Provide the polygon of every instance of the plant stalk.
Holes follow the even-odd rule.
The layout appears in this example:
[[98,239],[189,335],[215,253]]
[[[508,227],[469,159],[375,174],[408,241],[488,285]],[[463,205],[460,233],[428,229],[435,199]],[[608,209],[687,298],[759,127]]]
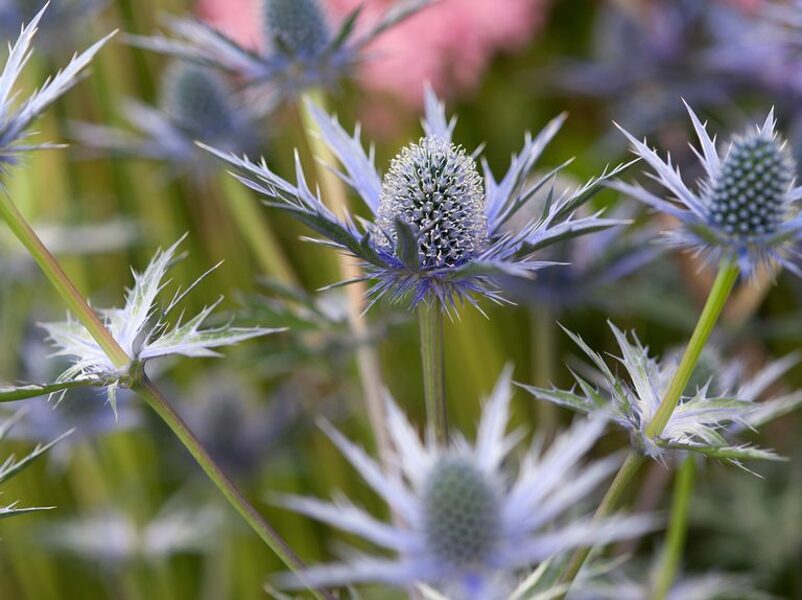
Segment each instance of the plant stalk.
[[[267,523],[237,489],[208,454],[198,440],[168,403],[156,386],[143,375],[138,384],[133,386],[176,435],[228,501],[286,565],[296,573],[303,568],[303,564],[286,543]],[[91,307],[87,303],[55,258],[45,246],[7,195],[0,193],[0,213],[14,233],[54,286],[61,297],[118,369],[127,369],[132,360],[119,345]],[[311,590],[316,599],[333,598],[328,593]]]
[[[345,287],[348,300],[348,318],[351,331],[357,342],[356,356],[364,400],[380,460],[385,467],[394,468],[394,454],[388,432],[380,362],[376,350],[366,341],[369,331],[364,313],[367,288],[363,282],[355,282]],[[299,109],[304,127],[304,133],[314,156],[318,183],[323,191],[323,200],[338,217],[344,218],[349,214],[347,192],[343,182],[338,176],[319,162],[332,166],[337,165],[337,159],[321,137],[316,124],[305,104],[310,101],[322,108],[326,109],[326,97],[320,89],[310,89],[301,100]],[[346,280],[357,280],[363,275],[362,270],[357,260],[351,256],[339,254],[338,259],[342,277]]]
[[417,309],[419,325],[425,404],[428,424],[433,427],[436,439],[440,444],[446,444],[449,438],[448,429],[447,407],[445,389],[445,371],[443,329],[443,312],[437,304],[428,305],[422,302]]
[[650,598],[654,600],[665,600],[675,579],[683,552],[687,535],[689,506],[693,490],[696,471],[696,464],[693,456],[687,456],[676,475],[666,544],[657,576]]
[[[686,388],[698,360],[720,316],[738,277],[739,269],[731,260],[723,260],[719,266],[719,270],[685,352],[653,419],[645,428],[645,434],[653,439],[661,434],[679,402],[682,393]],[[608,515],[619,507],[625,491],[644,459],[639,455],[631,452],[619,471],[595,514],[596,519]],[[578,575],[592,548],[581,548],[575,551],[561,578],[561,582],[570,585]],[[562,594],[560,600],[564,599],[566,594]]]

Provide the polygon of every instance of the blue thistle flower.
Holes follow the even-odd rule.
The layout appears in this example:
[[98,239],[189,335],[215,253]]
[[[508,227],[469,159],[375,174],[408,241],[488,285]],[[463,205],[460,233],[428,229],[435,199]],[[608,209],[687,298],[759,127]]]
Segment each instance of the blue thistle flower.
[[246,103],[242,102],[226,78],[209,68],[184,61],[177,61],[166,69],[161,82],[160,107],[153,107],[131,100],[124,102],[122,113],[133,131],[89,123],[72,122],[71,133],[86,148],[106,154],[149,159],[164,162],[175,172],[188,171],[196,178],[202,179],[210,175],[209,162],[205,154],[199,151],[195,143],[199,140],[238,152],[245,152],[256,146],[257,117]]
[[275,48],[292,56],[306,58],[316,58],[322,56],[329,47],[331,40],[331,35],[327,21],[318,0],[264,0],[263,5],[264,17],[265,37],[273,42]]
[[15,44],[9,46],[9,56],[0,75],[0,169],[9,164],[15,164],[18,160],[18,153],[55,147],[49,144],[28,145],[19,143],[29,135],[27,129],[42,112],[77,83],[81,73],[88,65],[100,49],[115,33],[105,37],[80,54],[76,54],[67,66],[50,79],[15,109],[11,108],[16,96],[14,87],[30,57],[31,45],[39,24],[45,13],[46,7],[40,10],[28,25],[24,26]]
[[367,278],[376,281],[370,293],[374,301],[385,295],[395,302],[404,299],[412,308],[421,302],[435,302],[448,311],[464,300],[477,307],[479,297],[505,302],[495,283],[502,276],[531,277],[533,272],[556,263],[536,259],[536,253],[554,243],[618,225],[624,221],[599,218],[598,214],[579,217],[575,212],[602,188],[602,183],[622,171],[623,165],[576,189],[556,196],[552,193],[539,214],[519,227],[512,227],[512,218],[565,164],[542,177],[529,180],[542,151],[558,131],[565,117],[554,118],[534,139],[527,135],[523,151],[513,159],[505,178],[497,182],[485,163],[483,182],[472,157],[451,142],[456,119],[447,120],[444,107],[428,89],[424,139],[401,150],[383,179],[374,165],[373,152],[366,152],[359,140],[359,128],[352,137],[336,121],[311,104],[309,108],[325,140],[346,171],[339,176],[358,193],[374,217],[372,221],[361,221],[358,227],[350,216],[341,221],[310,189],[298,162],[295,186],[269,170],[263,160],[261,165],[216,149],[203,146],[242,173],[238,179],[265,197],[268,205],[285,210],[323,236],[316,242],[351,254],[363,262]]
[[520,385],[538,399],[548,401],[581,413],[604,415],[631,433],[633,447],[652,458],[661,459],[667,451],[681,450],[730,461],[740,466],[740,460],[758,459],[777,460],[777,455],[770,451],[746,445],[736,445],[729,442],[723,434],[733,434],[744,428],[755,428],[802,405],[802,390],[761,402],[757,401],[784,373],[799,362],[799,356],[793,354],[769,364],[749,380],[744,377],[744,365],[737,363],[726,364],[710,351],[704,355],[701,364],[660,436],[652,440],[644,431],[652,420],[679,363],[679,355],[670,355],[663,361],[656,360],[634,335],[632,341],[627,334],[609,324],[622,355],[617,359],[625,368],[629,381],[615,374],[600,355],[591,349],[580,336],[566,331],[569,336],[590,359],[596,368],[588,379],[575,373],[574,377],[579,389],[564,390]]
[[287,589],[307,585],[335,586],[377,581],[399,587],[428,584],[438,587],[455,600],[487,600],[507,598],[518,570],[580,546],[604,544],[615,540],[636,537],[654,528],[650,517],[579,518],[567,523],[562,517],[609,476],[620,461],[614,456],[583,466],[582,460],[604,429],[604,420],[585,419],[557,438],[548,450],[542,450],[542,440],[525,458],[516,477],[510,480],[502,466],[522,434],[506,432],[511,394],[510,369],[506,369],[484,407],[474,446],[462,438],[451,447],[437,447],[430,435],[424,444],[399,408],[388,397],[388,428],[399,458],[400,472],[387,472],[328,423],[321,424],[330,439],[399,518],[395,524],[383,523],[343,497],[333,503],[306,497],[282,495],[276,500],[280,505],[359,536],[397,555],[393,558],[360,554],[341,563],[311,567],[299,575],[287,574],[280,579]]
[[47,51],[60,50],[80,32],[82,27],[86,29],[87,20],[92,18],[107,4],[107,0],[0,0],[0,38],[4,41],[13,41],[19,35],[21,23],[31,22],[47,5],[47,11],[40,21],[39,26],[43,33],[40,43]]
[[802,237],[802,218],[794,204],[802,198],[802,187],[794,187],[795,168],[784,143],[776,136],[773,110],[762,125],[744,135],[734,137],[727,151],[721,154],[692,109],[687,106],[690,116],[701,145],[701,153],[696,152],[706,172],[706,178],[695,193],[686,185],[668,157],[664,162],[654,150],[622,129],[632,145],[633,151],[653,168],[655,180],[674,196],[669,199],[661,198],[639,186],[616,181],[610,186],[660,211],[676,217],[681,223],[680,230],[668,232],[668,240],[673,245],[706,253],[709,261],[716,262],[726,259],[736,261],[744,277],[753,275],[758,264],[778,264],[801,276],[802,271],[793,261],[799,257],[796,246]]
[[276,92],[281,98],[294,96],[308,87],[334,85],[364,58],[365,47],[378,36],[430,4],[433,0],[402,0],[392,6],[378,22],[364,33],[356,33],[356,25],[361,9],[357,8],[338,25],[331,23],[316,0],[264,0],[263,13],[263,27],[267,40],[266,48],[260,52],[247,49],[223,33],[202,22],[187,18],[171,18],[165,22],[170,36],[128,36],[128,40],[135,46],[206,65],[212,65],[234,74],[248,86],[252,86],[257,99],[263,92],[272,97]]

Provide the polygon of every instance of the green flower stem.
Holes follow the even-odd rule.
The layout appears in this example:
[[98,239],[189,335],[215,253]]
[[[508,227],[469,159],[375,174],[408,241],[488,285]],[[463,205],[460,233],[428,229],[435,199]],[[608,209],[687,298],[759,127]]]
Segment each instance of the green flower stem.
[[[303,568],[303,564],[286,543],[266,522],[219,468],[177,413],[172,409],[156,386],[143,375],[134,387],[145,399],[149,405],[172,430],[224,496],[261,538],[271,548],[287,567],[297,572]],[[55,258],[41,241],[7,195],[0,194],[0,213],[14,233],[43,271],[70,309],[74,313],[117,368],[126,370],[132,361],[119,345],[97,315],[85,301],[70,279],[62,269]],[[320,599],[333,597],[324,592],[312,591],[314,597]]]
[[[380,460],[385,467],[392,468],[394,454],[387,429],[380,361],[375,348],[364,342],[368,335],[368,325],[364,314],[366,287],[362,281],[346,286],[348,298],[348,318],[352,333],[357,340],[356,356],[365,404]],[[338,217],[343,218],[348,214],[348,199],[346,189],[341,179],[318,161],[334,166],[338,161],[322,138],[315,122],[305,105],[309,101],[326,110],[326,97],[320,89],[311,89],[302,97],[299,107],[307,140],[314,156],[318,182],[323,192],[323,200]],[[345,280],[358,280],[364,273],[355,258],[338,253],[341,274]]]
[[700,356],[721,313],[739,275],[739,269],[732,261],[726,260],[721,263],[718,273],[686,350],[654,417],[645,430],[645,434],[652,439],[660,435],[667,424],[679,401],[682,393],[686,388]]
[[429,305],[421,303],[417,309],[419,325],[424,388],[424,394],[427,417],[427,422],[433,427],[437,442],[444,444],[448,442],[448,427],[447,408],[445,390],[445,372],[443,330],[443,312],[437,304]]
[[[610,515],[618,508],[624,493],[634,478],[645,459],[640,455],[631,451],[607,491],[594,516],[598,519]],[[583,547],[575,551],[560,580],[562,584],[570,585],[576,578],[589,555],[592,549],[591,547]],[[563,600],[567,594],[567,590],[557,598]]]
[[[738,277],[739,269],[731,260],[724,260],[720,265],[717,275],[685,352],[654,417],[645,430],[646,435],[653,439],[660,435],[668,422],[680,399],[682,393],[686,388],[701,353],[720,316]],[[596,518],[608,515],[619,507],[623,494],[643,461],[639,455],[630,452],[595,514]],[[580,548],[574,554],[561,579],[563,583],[569,584],[575,580],[592,548]]]
[[651,600],[665,600],[676,576],[687,536],[688,518],[689,508],[693,490],[696,471],[695,457],[689,456],[684,461],[676,475],[666,545],[651,596]]

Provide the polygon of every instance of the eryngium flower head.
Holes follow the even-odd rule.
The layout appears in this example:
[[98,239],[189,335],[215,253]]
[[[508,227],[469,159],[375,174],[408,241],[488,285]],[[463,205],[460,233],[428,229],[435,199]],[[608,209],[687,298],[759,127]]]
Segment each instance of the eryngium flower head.
[[202,22],[191,19],[169,19],[166,24],[172,38],[161,35],[150,37],[128,36],[133,45],[207,65],[212,65],[235,74],[249,87],[258,86],[253,91],[257,100],[265,93],[283,98],[294,96],[311,86],[330,86],[336,83],[364,59],[366,46],[378,36],[430,4],[433,0],[402,0],[393,4],[375,24],[364,31],[357,27],[360,6],[338,24],[329,22],[316,0],[266,0],[263,12],[266,39],[261,52],[247,48],[225,34]]
[[264,0],[264,21],[266,38],[272,41],[277,49],[295,56],[311,58],[321,56],[329,46],[331,35],[329,27],[318,0]]
[[540,177],[531,177],[542,151],[559,130],[564,118],[555,118],[536,137],[526,136],[522,153],[514,156],[506,176],[497,182],[485,163],[483,183],[472,158],[451,143],[456,120],[447,120],[443,106],[429,89],[423,139],[401,151],[383,181],[374,164],[373,151],[366,151],[360,143],[359,127],[352,137],[336,121],[313,105],[308,105],[322,137],[344,168],[338,175],[359,194],[374,220],[338,218],[327,206],[319,194],[313,194],[298,160],[294,185],[260,164],[214,149],[206,148],[241,172],[239,180],[268,199],[267,205],[285,210],[324,237],[316,242],[350,254],[363,261],[365,278],[376,282],[370,293],[374,301],[384,295],[395,301],[405,300],[412,308],[421,302],[436,303],[448,311],[463,300],[476,305],[480,296],[499,302],[505,301],[496,284],[503,276],[532,277],[533,272],[556,263],[536,259],[536,253],[551,244],[621,224],[620,220],[599,218],[598,214],[578,216],[576,211],[601,189],[601,183],[619,173],[623,166],[568,192],[550,195],[541,212],[515,227],[511,219],[565,164]]
[[236,126],[233,107],[230,100],[233,92],[220,75],[208,68],[181,61],[175,63],[165,72],[162,82],[162,107],[173,123],[195,139],[214,140],[227,137]]
[[689,113],[701,146],[701,152],[696,152],[706,172],[706,178],[696,191],[692,191],[684,182],[669,158],[665,161],[654,151],[622,129],[632,145],[633,151],[652,167],[654,179],[674,196],[669,199],[663,199],[639,186],[620,182],[613,183],[612,187],[680,220],[680,230],[669,232],[668,238],[672,244],[708,253],[708,259],[717,262],[724,259],[735,261],[744,275],[752,275],[758,265],[777,263],[802,276],[802,271],[793,261],[799,257],[795,248],[802,236],[802,219],[795,204],[802,196],[802,187],[794,187],[795,169],[791,159],[775,131],[775,121],[772,110],[762,126],[742,136],[735,136],[726,151],[720,154],[705,128],[689,106]]
[[62,383],[76,382],[85,385],[102,385],[107,388],[109,403],[115,408],[117,388],[135,383],[147,361],[166,356],[209,357],[219,356],[216,349],[277,331],[268,329],[234,327],[229,323],[214,327],[202,328],[221,301],[222,297],[185,321],[182,314],[173,325],[168,319],[179,304],[211,270],[203,275],[185,290],[177,290],[168,304],[160,305],[156,300],[166,284],[165,276],[174,262],[181,239],[165,251],[158,251],[144,272],[134,274],[134,285],[127,293],[125,307],[100,310],[106,327],[119,345],[132,361],[122,369],[117,368],[83,325],[69,317],[67,321],[43,324],[50,340],[57,350],[56,355],[71,358],[73,364],[60,375],[57,382]]
[[141,158],[163,162],[171,175],[187,173],[200,181],[216,173],[216,169],[212,169],[207,155],[197,148],[195,141],[203,141],[238,152],[246,152],[258,143],[257,116],[235,92],[227,79],[221,74],[209,68],[184,61],[178,61],[166,69],[161,82],[161,102],[158,108],[129,99],[122,104],[122,115],[130,126],[126,129],[77,121],[71,124],[71,133],[91,155],[110,155]]
[[394,524],[384,523],[345,499],[332,503],[306,497],[281,496],[278,502],[291,509],[357,535],[398,556],[359,555],[341,563],[312,567],[303,573],[282,578],[286,587],[350,585],[354,583],[378,582],[401,587],[416,584],[435,585],[453,599],[493,600],[507,597],[516,571],[578,546],[601,544],[642,534],[653,526],[651,518],[635,517],[596,520],[581,517],[569,523],[562,517],[610,475],[620,461],[614,456],[583,466],[582,461],[605,427],[601,419],[585,419],[557,438],[548,450],[542,449],[542,439],[522,462],[516,477],[510,478],[502,467],[522,433],[506,433],[511,392],[509,369],[501,377],[483,411],[474,446],[462,437],[449,447],[438,447],[430,434],[424,443],[398,407],[388,398],[388,428],[399,459],[400,471],[387,472],[328,423],[322,425],[331,440],[398,517]]
[[[417,233],[417,250],[422,267],[441,268],[454,267],[480,254],[486,248],[488,235],[483,186],[475,162],[464,150],[439,137],[424,137],[417,143],[406,147],[394,158],[382,184],[376,220],[377,227],[386,232],[391,232],[392,242],[397,242],[396,220],[400,220]],[[379,243],[387,248],[391,247],[391,239],[380,238]]]
[[744,428],[754,429],[770,420],[794,409],[802,404],[802,390],[759,402],[761,397],[786,371],[799,362],[798,355],[791,355],[768,365],[748,379],[742,375],[745,371],[742,364],[714,367],[716,357],[706,357],[691,386],[687,387],[662,433],[654,439],[646,435],[645,430],[654,417],[679,363],[679,355],[675,354],[662,361],[649,356],[649,352],[633,334],[631,342],[626,334],[610,324],[622,355],[616,359],[624,366],[628,380],[615,374],[607,365],[601,355],[593,351],[579,335],[565,331],[596,367],[588,379],[574,372],[574,376],[579,389],[564,390],[521,385],[538,399],[551,402],[582,413],[606,415],[629,432],[635,449],[653,458],[661,459],[667,451],[686,450],[736,463],[746,459],[779,459],[773,452],[744,444],[734,446],[726,436]]
[[0,75],[0,171],[7,164],[17,163],[19,153],[52,147],[48,144],[31,145],[19,143],[30,135],[26,130],[41,113],[79,81],[81,72],[86,68],[95,55],[113,34],[102,39],[80,54],[76,54],[65,68],[49,79],[34,93],[18,105],[16,109],[12,108],[18,97],[17,92],[13,89],[25,66],[29,61],[32,52],[31,45],[39,24],[46,10],[46,5],[36,15],[27,26],[23,26],[16,43],[9,45],[9,56]]

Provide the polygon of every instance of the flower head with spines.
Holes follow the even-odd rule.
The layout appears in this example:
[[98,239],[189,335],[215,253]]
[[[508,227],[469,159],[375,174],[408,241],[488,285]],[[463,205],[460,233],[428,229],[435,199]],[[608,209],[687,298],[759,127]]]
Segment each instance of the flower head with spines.
[[239,152],[245,152],[256,146],[257,116],[240,97],[224,75],[208,68],[185,61],[176,61],[167,68],[162,76],[159,107],[150,106],[130,99],[122,105],[122,113],[132,130],[76,121],[72,123],[72,135],[86,148],[93,152],[161,161],[174,174],[185,172],[200,180],[210,176],[209,161],[205,153],[199,151],[195,142],[201,141]]
[[686,106],[701,146],[701,152],[695,151],[705,169],[706,177],[695,192],[686,185],[669,157],[665,161],[652,149],[622,129],[632,146],[633,152],[647,162],[654,172],[651,176],[672,194],[672,198],[664,199],[637,185],[616,181],[610,186],[660,211],[677,218],[681,224],[679,229],[668,232],[667,239],[673,245],[705,253],[709,261],[716,262],[726,259],[735,261],[744,276],[752,276],[759,265],[778,264],[801,276],[802,270],[794,261],[800,257],[796,247],[802,238],[802,216],[795,205],[802,197],[802,187],[795,187],[795,166],[783,142],[779,139],[775,130],[776,124],[772,110],[761,126],[741,136],[734,136],[725,153],[719,154],[715,142],[691,108]]
[[578,389],[565,390],[524,385],[520,386],[538,399],[548,401],[581,413],[605,415],[630,433],[633,447],[645,455],[662,460],[666,452],[682,450],[729,461],[740,466],[740,461],[754,459],[779,460],[778,456],[771,451],[744,444],[733,444],[726,438],[743,428],[755,428],[802,405],[802,395],[800,391],[759,402],[759,397],[787,371],[799,362],[798,355],[791,355],[768,365],[749,380],[743,377],[743,365],[723,365],[715,355],[707,353],[700,362],[702,366],[695,374],[662,432],[654,440],[645,433],[653,418],[679,364],[679,356],[674,355],[660,361],[650,356],[647,348],[633,335],[631,340],[627,334],[609,324],[622,355],[617,359],[624,368],[629,380],[615,374],[601,356],[587,345],[581,337],[566,330],[567,334],[591,360],[596,369],[589,377],[573,373]]
[[361,9],[357,8],[339,24],[332,24],[317,0],[264,0],[263,11],[264,48],[258,51],[246,48],[227,35],[200,21],[188,18],[171,18],[165,22],[170,36],[128,36],[129,41],[135,46],[221,69],[234,74],[255,92],[255,100],[263,99],[265,91],[268,95],[278,94],[279,98],[293,97],[310,87],[334,85],[364,59],[365,47],[384,32],[431,4],[433,0],[400,0],[392,5],[378,22],[362,33],[357,33],[357,23]]
[[337,564],[313,566],[298,575],[286,575],[281,580],[286,588],[311,585],[335,586],[377,581],[399,587],[428,584],[442,590],[453,600],[486,600],[505,598],[514,585],[516,571],[580,546],[601,544],[641,535],[655,527],[651,516],[616,517],[596,520],[582,516],[569,523],[562,517],[607,478],[620,462],[615,455],[584,466],[581,461],[604,430],[604,420],[584,419],[556,439],[547,451],[540,438],[523,460],[516,478],[507,477],[502,466],[522,436],[521,432],[506,433],[511,395],[510,369],[506,369],[483,409],[474,445],[459,437],[448,447],[437,446],[431,431],[423,443],[400,409],[388,398],[388,428],[398,455],[400,469],[387,472],[328,423],[321,424],[331,440],[398,517],[396,524],[383,523],[343,497],[332,503],[306,497],[281,495],[276,502],[293,510],[362,537],[373,544],[397,554],[396,558],[359,554]]
[[352,137],[332,118],[310,103],[309,107],[323,138],[344,168],[336,173],[360,196],[374,220],[339,219],[308,186],[300,161],[296,160],[296,185],[287,181],[262,164],[205,146],[241,173],[235,176],[266,199],[266,205],[285,210],[323,236],[316,242],[353,255],[364,263],[365,278],[376,282],[370,292],[373,301],[385,296],[413,307],[422,302],[438,304],[448,312],[464,300],[477,307],[480,296],[496,302],[505,302],[496,282],[502,276],[529,277],[539,269],[557,264],[537,257],[538,251],[552,244],[625,223],[621,220],[600,218],[598,213],[577,217],[577,210],[602,188],[602,183],[620,173],[626,164],[561,195],[549,194],[541,212],[518,227],[510,227],[512,217],[541,189],[546,188],[563,165],[541,177],[531,178],[541,153],[559,129],[565,117],[555,118],[534,138],[527,134],[523,151],[513,157],[508,173],[498,183],[485,163],[483,179],[478,172],[473,157],[452,142],[455,120],[447,120],[444,107],[429,89],[424,124],[425,137],[402,150],[383,179],[374,165],[373,150],[365,151],[359,140],[359,127]]
[[14,109],[13,105],[18,97],[14,87],[24,68],[30,59],[33,52],[31,46],[39,25],[47,9],[47,3],[33,18],[28,24],[23,26],[16,42],[9,45],[9,54],[0,76],[0,171],[19,161],[19,154],[33,150],[47,149],[57,147],[51,144],[39,144],[33,145],[20,143],[30,135],[28,128],[39,115],[80,80],[81,73],[115,32],[98,41],[82,53],[76,54],[65,68],[49,79],[35,92]]
[[132,361],[122,369],[116,367],[106,353],[83,325],[70,318],[64,322],[47,323],[43,325],[56,349],[56,356],[71,357],[73,364],[60,375],[57,382],[67,386],[73,382],[84,385],[101,385],[107,388],[109,402],[114,409],[118,387],[128,386],[133,378],[139,377],[146,361],[167,356],[212,357],[219,356],[215,349],[278,331],[274,329],[233,327],[230,323],[215,327],[202,328],[221,301],[222,297],[186,321],[180,316],[177,322],[171,325],[168,319],[181,301],[216,267],[208,271],[184,290],[178,290],[167,305],[159,305],[156,298],[166,285],[165,276],[176,258],[176,253],[183,238],[165,251],[158,251],[144,272],[134,274],[134,286],[128,291],[124,308],[113,308],[100,311],[107,328],[117,343]]

